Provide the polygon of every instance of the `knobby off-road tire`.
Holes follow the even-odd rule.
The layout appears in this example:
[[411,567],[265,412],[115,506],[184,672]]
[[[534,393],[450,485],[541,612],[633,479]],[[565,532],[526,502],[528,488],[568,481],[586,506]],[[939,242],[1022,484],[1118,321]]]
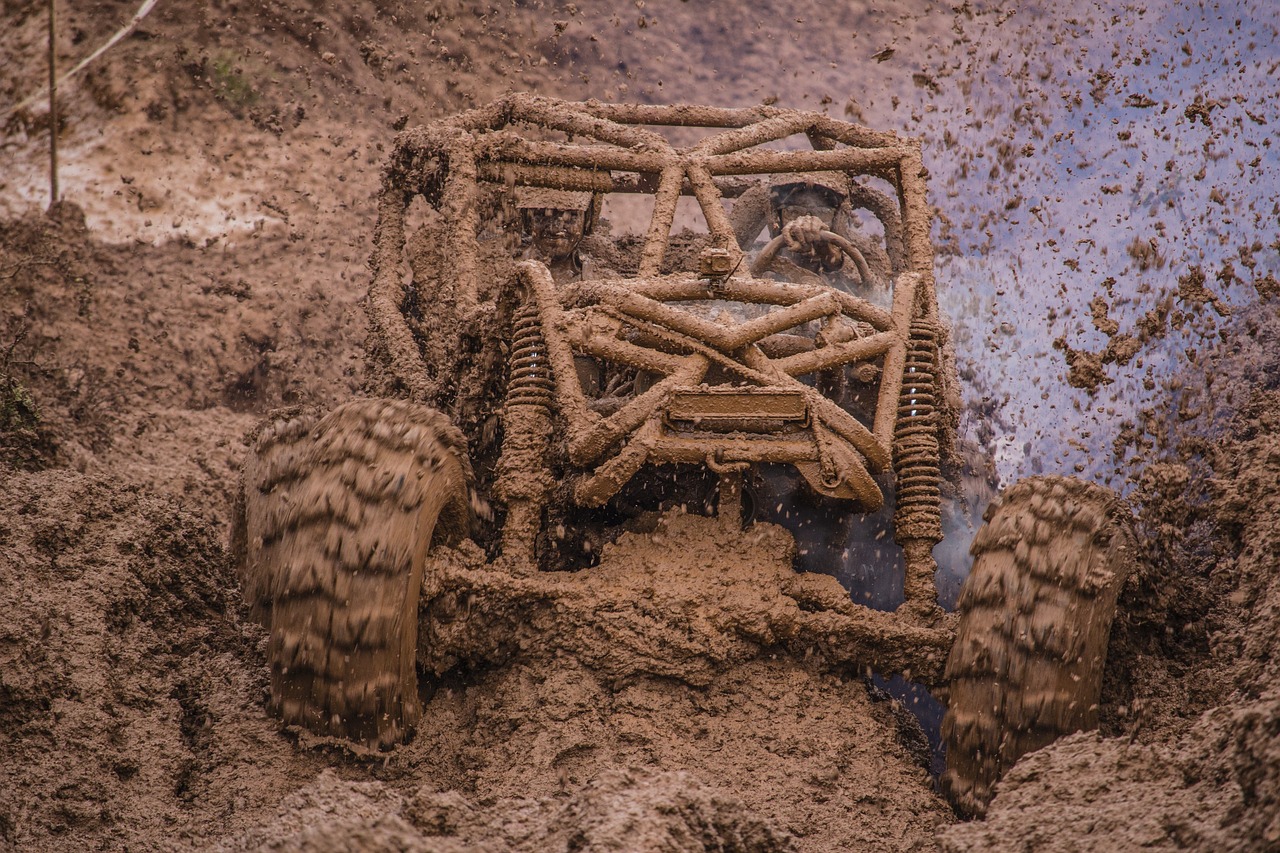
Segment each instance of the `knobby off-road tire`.
[[469,519],[470,470],[463,437],[444,416],[428,408],[403,401],[363,400],[345,404],[323,418],[303,412],[270,419],[260,431],[245,468],[242,521],[233,535],[233,551],[240,555],[245,596],[270,630],[267,654],[271,672],[271,706],[289,725],[385,748],[403,739],[421,714],[415,667],[420,596],[432,541],[453,541],[465,535]]
[[[311,432],[324,413],[315,408],[294,406],[273,410],[249,435],[250,450],[243,468],[232,514],[230,545],[232,558],[239,572],[243,598],[250,608],[251,616],[265,627],[270,628],[269,573],[264,570],[260,557],[262,547],[261,521],[268,506],[286,493],[262,486],[275,476],[270,472],[286,469],[293,470],[301,463],[293,457],[311,446]],[[255,538],[252,561],[250,557],[250,540],[248,519],[251,514],[255,520]]]
[[960,595],[957,635],[946,667],[949,706],[941,729],[947,745],[947,768],[941,780],[944,791],[959,812],[970,817],[984,814],[998,779],[1023,755],[1047,745],[1060,736],[1095,726],[1104,664],[1117,598],[1133,561],[1133,540],[1128,513],[1112,491],[1071,478],[1050,476],[1021,480],[989,507],[971,548],[976,561]]

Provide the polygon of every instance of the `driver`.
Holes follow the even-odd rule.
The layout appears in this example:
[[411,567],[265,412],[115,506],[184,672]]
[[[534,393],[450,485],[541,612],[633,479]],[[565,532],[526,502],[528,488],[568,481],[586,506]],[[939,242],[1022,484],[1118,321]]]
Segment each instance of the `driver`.
[[[734,208],[744,210],[734,228],[741,245],[748,246],[766,223],[776,251],[764,251],[752,265],[752,273],[794,282],[811,281],[836,287],[866,297],[882,286],[882,278],[868,268],[866,255],[878,260],[880,254],[866,237],[849,229],[848,178],[841,172],[779,175],[768,187],[749,192],[757,197],[749,201],[745,194]],[[848,251],[840,245],[847,242]]]
[[[855,229],[848,176],[841,172],[780,174],[740,195],[730,214],[739,244],[748,250],[767,225],[768,245],[756,255],[750,270],[752,276],[837,288],[880,304],[888,297],[888,255],[873,238]],[[760,494],[757,499],[763,519],[789,528],[797,540],[797,569],[834,573],[858,604],[886,609],[897,606],[892,587],[885,579],[901,576],[905,569],[901,550],[892,544],[894,499],[885,476],[879,478],[888,498],[882,509],[857,516],[821,500],[795,469],[764,466],[760,472]],[[878,403],[880,365],[863,362],[854,367],[822,371],[807,381],[866,426],[872,427]],[[875,333],[869,325],[845,319],[834,329],[822,331],[861,335]],[[800,335],[814,338],[812,326]]]
[[529,243],[524,257],[537,259],[547,264],[557,285],[585,276],[590,263],[580,251],[580,245],[585,237],[591,233],[597,217],[598,200],[591,193],[522,186],[516,188],[516,206],[520,214],[522,230]]

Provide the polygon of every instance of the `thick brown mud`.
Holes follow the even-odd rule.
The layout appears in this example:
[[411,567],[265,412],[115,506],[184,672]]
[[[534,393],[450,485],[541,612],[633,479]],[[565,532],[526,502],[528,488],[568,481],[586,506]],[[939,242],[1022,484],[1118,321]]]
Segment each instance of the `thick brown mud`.
[[[6,111],[42,82],[43,3],[6,4],[0,89],[5,109],[0,240],[0,849],[714,849],[757,850],[926,849],[1280,850],[1277,504],[1280,349],[1271,248],[1252,231],[1275,225],[1270,201],[1255,212],[1245,188],[1272,180],[1263,149],[1248,134],[1275,120],[1275,103],[1234,82],[1209,91],[1138,91],[1127,77],[1150,64],[1192,69],[1212,84],[1227,29],[1250,81],[1273,71],[1273,30],[1259,29],[1254,6],[1224,4],[1216,31],[1121,6],[1085,20],[1020,8],[796,4],[786,16],[649,0],[618,12],[576,4],[396,6],[364,3],[159,5],[135,32],[63,92],[63,206],[44,217],[44,111]],[[876,126],[929,134],[939,250],[984,254],[1003,234],[1050,247],[1063,284],[1048,309],[1017,278],[998,273],[999,301],[980,301],[955,262],[951,308],[980,305],[956,337],[974,359],[961,367],[969,432],[997,463],[1069,469],[1101,461],[1134,484],[1141,558],[1122,591],[1099,708],[1100,727],[1026,756],[1001,782],[985,822],[959,823],[925,772],[927,746],[914,719],[856,675],[761,639],[793,616],[785,594],[749,601],[759,625],[718,657],[692,655],[673,675],[638,670],[621,684],[559,647],[502,649],[440,680],[421,672],[426,712],[408,745],[375,754],[285,728],[268,712],[267,636],[250,618],[227,548],[234,495],[252,427],[277,405],[335,406],[361,391],[369,254],[380,165],[394,130],[487,101],[511,88],[569,97],[818,107]],[[67,68],[136,11],[125,2],[62,11],[59,62]],[[1120,203],[1136,218],[1116,296],[1088,242],[1112,232],[1080,200]],[[630,556],[621,588],[675,597],[721,587]],[[1090,179],[1060,204],[1020,187],[1056,158]],[[990,370],[1042,351],[1034,391],[1009,392]],[[1091,100],[1108,145],[1073,145],[1068,134]],[[1067,456],[1022,451],[1040,393],[1040,424]],[[1092,30],[1136,45],[1060,59]],[[1013,118],[995,108],[986,80],[1014,80]],[[1087,434],[1110,407],[1125,428]],[[683,597],[679,617],[706,628],[696,602]],[[752,589],[755,569],[735,563],[727,576]],[[1166,141],[1142,167],[1141,134]],[[1162,347],[1177,351],[1171,371],[1153,370]],[[1062,412],[1093,418],[1064,427]]]

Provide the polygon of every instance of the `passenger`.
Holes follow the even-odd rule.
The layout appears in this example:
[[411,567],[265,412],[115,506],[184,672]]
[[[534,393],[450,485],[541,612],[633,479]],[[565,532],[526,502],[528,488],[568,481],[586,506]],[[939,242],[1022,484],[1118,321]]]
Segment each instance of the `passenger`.
[[537,187],[517,187],[516,192],[516,206],[520,213],[522,230],[530,242],[524,256],[543,261],[547,264],[555,281],[560,285],[582,277],[589,272],[589,263],[580,251],[581,242],[592,232],[597,217],[599,201],[591,192],[568,191]]

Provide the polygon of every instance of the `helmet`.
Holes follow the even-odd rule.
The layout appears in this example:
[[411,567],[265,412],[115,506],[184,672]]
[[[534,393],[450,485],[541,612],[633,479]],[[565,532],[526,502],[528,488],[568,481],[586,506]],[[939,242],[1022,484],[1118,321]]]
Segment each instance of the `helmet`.
[[836,208],[849,196],[848,176],[842,172],[807,172],[775,175],[769,184],[771,199],[775,208],[786,204],[792,198],[801,194],[816,193],[829,201],[831,207]]
[[587,211],[592,207],[592,192],[562,190],[535,186],[518,186],[515,190],[515,203],[517,209],[545,209]]
[[515,206],[519,211],[548,209],[577,211],[584,213],[584,233],[590,234],[600,211],[601,201],[599,194],[586,191],[563,190],[537,186],[516,186],[515,191]]

